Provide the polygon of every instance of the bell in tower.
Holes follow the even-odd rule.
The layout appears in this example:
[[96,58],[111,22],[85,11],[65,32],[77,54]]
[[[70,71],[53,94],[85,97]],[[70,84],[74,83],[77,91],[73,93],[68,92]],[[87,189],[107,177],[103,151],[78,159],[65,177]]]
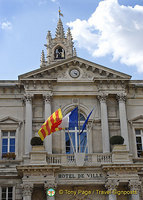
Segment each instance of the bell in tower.
[[61,46],[57,46],[55,49],[54,54],[54,59],[65,59],[65,51]]
[[55,38],[52,38],[51,33],[49,30],[46,38],[47,40],[47,44],[45,44],[45,45],[47,49],[47,57],[46,55],[47,60],[45,59],[44,63],[42,62],[40,66],[42,67],[43,66],[51,64],[65,59],[70,58],[77,55],[75,53],[76,51],[73,45],[72,37],[71,33],[70,28],[68,28],[66,36],[65,35],[65,34],[61,18],[59,14],[59,19],[57,25],[55,36]]

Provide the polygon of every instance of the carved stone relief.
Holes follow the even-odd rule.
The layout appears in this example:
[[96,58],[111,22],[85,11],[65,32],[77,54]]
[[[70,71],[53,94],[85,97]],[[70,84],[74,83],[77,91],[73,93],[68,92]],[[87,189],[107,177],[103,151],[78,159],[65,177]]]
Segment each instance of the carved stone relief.
[[44,102],[50,104],[52,99],[53,93],[51,91],[48,93],[43,95],[43,98]]
[[124,93],[121,93],[117,94],[117,100],[120,102],[125,102],[126,100],[126,94]]
[[23,197],[26,196],[31,196],[33,189],[33,185],[31,184],[23,184],[22,187],[23,193]]
[[56,189],[57,187],[57,183],[55,182],[50,182],[46,181],[48,182],[44,184],[45,191],[46,190],[50,188]]
[[109,190],[113,190],[118,188],[117,187],[119,186],[119,180],[114,179],[110,179],[106,181],[108,182],[105,183],[105,187]]
[[33,97],[33,94],[24,94],[23,100],[26,102],[31,102]]
[[97,99],[98,98],[100,102],[106,103],[106,100],[108,96],[106,93],[102,93],[101,95],[98,95]]
[[141,182],[137,180],[130,180],[129,182],[129,186],[130,190],[135,190],[135,191],[139,192],[141,188]]

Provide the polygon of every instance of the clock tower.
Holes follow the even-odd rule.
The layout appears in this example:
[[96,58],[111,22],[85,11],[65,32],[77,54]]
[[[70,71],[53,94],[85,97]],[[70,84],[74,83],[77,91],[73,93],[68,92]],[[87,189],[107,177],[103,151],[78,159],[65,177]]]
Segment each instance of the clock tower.
[[43,67],[48,66],[48,65],[56,62],[61,61],[65,59],[70,58],[74,56],[76,56],[76,50],[73,45],[73,41],[71,33],[70,28],[68,28],[66,36],[65,35],[63,26],[60,16],[57,25],[55,36],[55,38],[52,38],[51,33],[52,32],[48,31],[46,39],[47,39],[47,44],[45,44],[45,45],[47,49],[47,55],[45,60],[45,55],[43,49],[42,51],[41,58],[41,62],[40,66]]

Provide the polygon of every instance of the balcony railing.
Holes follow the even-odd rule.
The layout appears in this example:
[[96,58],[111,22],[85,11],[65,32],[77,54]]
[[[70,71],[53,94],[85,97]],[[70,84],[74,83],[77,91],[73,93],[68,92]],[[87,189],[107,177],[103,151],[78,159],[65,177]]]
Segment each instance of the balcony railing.
[[[76,160],[75,155],[71,154],[70,155],[64,154],[50,154],[52,155],[47,155],[47,163],[50,165],[67,165],[72,166],[76,165]],[[88,166],[92,166],[98,164],[107,163],[111,163],[112,161],[112,154],[110,153],[95,153],[91,154],[86,154],[84,160],[84,165]]]

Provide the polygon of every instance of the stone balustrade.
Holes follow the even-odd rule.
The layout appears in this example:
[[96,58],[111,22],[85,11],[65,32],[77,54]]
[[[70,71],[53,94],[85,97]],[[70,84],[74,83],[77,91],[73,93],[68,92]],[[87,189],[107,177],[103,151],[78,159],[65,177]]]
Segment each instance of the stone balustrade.
[[[47,155],[47,164],[52,165],[67,165],[72,166],[76,165],[75,155],[74,157],[74,155],[60,154],[49,154],[51,155]],[[105,163],[111,163],[112,161],[112,154],[110,153],[95,153],[93,154],[86,154],[85,157],[84,162],[85,164],[83,165],[91,166],[96,164]]]

